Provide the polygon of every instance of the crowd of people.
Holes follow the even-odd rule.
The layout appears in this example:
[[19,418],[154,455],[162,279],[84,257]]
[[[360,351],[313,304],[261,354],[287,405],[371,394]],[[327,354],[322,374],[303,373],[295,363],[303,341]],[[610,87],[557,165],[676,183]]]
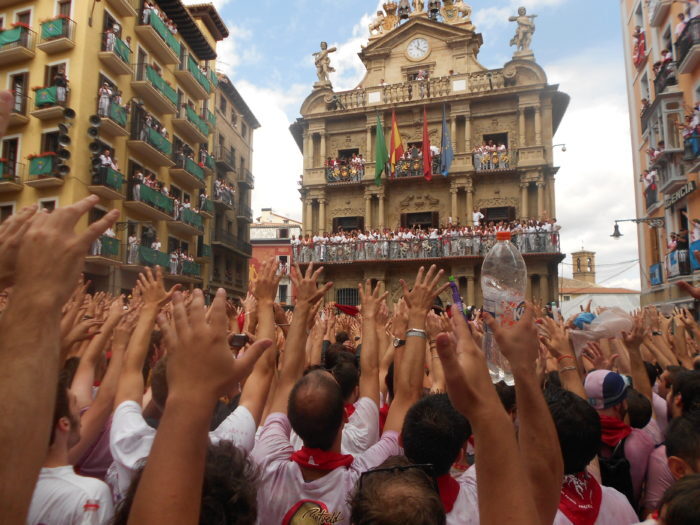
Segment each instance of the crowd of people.
[[559,249],[559,226],[554,219],[545,220],[497,221],[479,224],[478,216],[484,217],[477,209],[474,226],[464,226],[453,224],[433,228],[411,227],[389,229],[357,230],[345,231],[341,229],[333,233],[300,236],[291,238],[293,258],[299,263],[318,262],[349,262],[379,260],[423,259],[448,257],[485,256],[496,242],[496,234],[500,231],[510,231],[515,244],[522,253],[557,253]]
[[235,190],[235,185],[231,184],[226,179],[214,178],[214,200],[223,202],[230,206],[234,206]]
[[508,150],[505,144],[501,143],[496,144],[492,139],[487,142],[484,142],[480,145],[475,147],[472,151],[473,161],[474,166],[477,171],[499,169],[508,169],[510,165],[510,160],[508,154]]
[[149,24],[152,16],[155,16],[159,18],[172,34],[177,34],[178,31],[176,23],[171,19],[152,2],[148,0],[146,0],[143,5],[142,14],[142,20],[143,24]]
[[122,92],[117,88],[105,80],[98,90],[98,115],[101,117],[109,117],[109,108],[112,103],[122,106]]

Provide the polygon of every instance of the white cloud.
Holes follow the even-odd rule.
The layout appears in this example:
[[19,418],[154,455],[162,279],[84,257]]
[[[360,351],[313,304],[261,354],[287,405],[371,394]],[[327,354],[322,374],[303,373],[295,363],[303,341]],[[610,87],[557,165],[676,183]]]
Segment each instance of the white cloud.
[[235,76],[236,68],[243,63],[254,63],[261,60],[262,56],[252,42],[253,35],[250,29],[236,25],[232,21],[226,21],[230,36],[217,44],[217,70],[228,75],[233,78]]

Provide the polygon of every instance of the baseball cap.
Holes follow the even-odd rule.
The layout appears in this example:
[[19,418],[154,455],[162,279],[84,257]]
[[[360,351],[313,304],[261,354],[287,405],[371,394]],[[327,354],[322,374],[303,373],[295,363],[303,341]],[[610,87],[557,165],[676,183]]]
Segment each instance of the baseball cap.
[[607,370],[596,370],[587,375],[584,385],[585,391],[590,405],[599,410],[605,409],[618,404],[625,400],[627,393],[627,385],[623,377],[618,373]]

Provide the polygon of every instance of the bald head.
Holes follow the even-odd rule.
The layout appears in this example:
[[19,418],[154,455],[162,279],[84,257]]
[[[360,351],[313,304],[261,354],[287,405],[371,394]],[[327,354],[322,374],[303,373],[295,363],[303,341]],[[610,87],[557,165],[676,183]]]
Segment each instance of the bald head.
[[318,370],[305,375],[297,382],[290,394],[288,405],[288,416],[293,429],[300,437],[307,447],[327,450],[331,449],[343,422],[343,396],[339,385],[330,373]]

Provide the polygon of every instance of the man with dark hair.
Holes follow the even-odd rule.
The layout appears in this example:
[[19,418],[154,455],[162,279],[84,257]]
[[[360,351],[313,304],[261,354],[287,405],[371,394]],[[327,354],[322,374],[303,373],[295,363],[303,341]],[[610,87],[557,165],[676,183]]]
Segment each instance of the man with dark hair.
[[388,459],[376,468],[362,474],[360,480],[351,500],[351,521],[353,525],[390,525],[401,524],[422,525],[442,525],[446,523],[445,511],[436,491],[434,481],[428,473],[421,466],[413,464],[404,456],[395,456]]
[[700,474],[700,412],[695,411],[673,419],[669,426],[665,445],[669,468],[673,476],[677,480],[691,474]]
[[[411,291],[404,285],[404,296],[409,306],[409,321],[412,325],[396,377],[396,396],[392,403],[382,438],[360,456],[341,454],[344,414],[342,390],[337,381],[327,372],[315,371],[301,377],[305,363],[306,327],[313,304],[320,299],[332,283],[318,290],[316,284],[322,268],[316,271],[311,263],[304,276],[292,274],[297,294],[297,303],[286,343],[284,362],[271,403],[270,412],[252,454],[261,469],[261,486],[259,492],[260,523],[280,523],[287,525],[307,520],[319,523],[350,524],[350,511],[347,499],[361,473],[375,467],[391,456],[400,454],[398,436],[406,411],[420,398],[425,355],[425,325],[427,313],[437,295],[446,287],[437,287],[443,273],[432,266],[426,275],[421,268]],[[365,389],[373,404],[375,421],[378,426],[379,385],[375,318],[383,298],[368,280],[360,289],[363,318],[362,374],[360,378],[360,391]],[[303,447],[295,452],[289,440],[292,428],[304,441]]]
[[673,379],[667,400],[669,408],[669,418],[677,417],[684,413],[700,410],[700,372],[695,370],[684,370],[677,373]]
[[27,523],[31,525],[46,523],[57,523],[66,524],[81,523],[85,512],[94,512],[98,519],[97,523],[104,524],[111,520],[113,513],[112,501],[109,488],[105,483],[95,478],[79,476],[74,471],[68,460],[68,450],[80,440],[80,417],[75,395],[68,390],[66,379],[62,378],[58,385],[49,449],[32,498]]
[[637,517],[626,497],[612,487],[601,486],[586,469],[598,452],[601,438],[601,423],[596,411],[584,400],[570,391],[554,387],[546,390],[546,398],[556,427],[564,463],[564,480],[562,484],[559,508],[553,525],[569,525],[581,523],[600,525],[617,525],[636,523]]
[[694,474],[685,477],[677,482],[665,492],[660,504],[660,519],[659,523],[663,525],[694,525],[700,522],[700,474]]

